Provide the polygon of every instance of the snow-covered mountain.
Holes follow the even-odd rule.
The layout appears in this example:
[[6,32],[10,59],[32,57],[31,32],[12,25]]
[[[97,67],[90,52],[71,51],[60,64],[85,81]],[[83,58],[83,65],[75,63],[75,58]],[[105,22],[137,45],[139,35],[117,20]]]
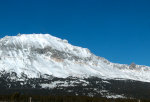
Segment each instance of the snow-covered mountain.
[[9,73],[16,72],[19,78],[23,73],[25,74],[30,78],[37,78],[41,75],[45,76],[49,75],[60,78],[66,78],[70,76],[74,77],[83,78],[87,78],[93,76],[98,77],[104,79],[119,79],[124,80],[128,79],[146,82],[150,82],[150,67],[147,66],[137,65],[132,64],[132,65],[119,64],[113,63],[105,59],[106,58],[99,57],[91,53],[87,48],[83,48],[75,46],[69,44],[67,40],[58,38],[53,36],[49,34],[20,34],[22,35],[12,36],[7,36],[1,39],[0,40],[0,71],[11,72]]

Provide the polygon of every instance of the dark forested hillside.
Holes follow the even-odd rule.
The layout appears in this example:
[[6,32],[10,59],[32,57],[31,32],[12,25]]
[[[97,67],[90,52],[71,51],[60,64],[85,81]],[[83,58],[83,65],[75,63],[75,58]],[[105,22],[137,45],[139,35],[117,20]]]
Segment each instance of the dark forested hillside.
[[111,98],[110,99],[101,97],[96,97],[80,96],[59,96],[47,95],[43,96],[37,95],[20,95],[19,93],[15,93],[11,95],[0,95],[0,102],[150,102],[150,100],[138,99],[123,99],[119,98],[115,99]]
[[4,73],[6,74],[2,74],[0,78],[0,95],[10,95],[14,93],[14,92],[18,92],[22,95],[48,95],[65,96],[69,95],[74,96],[83,96],[98,97],[117,98],[126,98],[145,99],[150,99],[150,83],[143,82],[130,80],[124,80],[120,79],[112,80],[106,79],[106,80],[95,77],[93,77],[81,79],[74,77],[62,78],[58,78],[50,76],[49,76],[46,78],[44,78],[44,76],[39,77],[41,78],[28,78],[27,76],[23,75],[22,74],[22,79],[17,79],[17,74],[15,73],[13,73],[13,80],[12,78],[12,74],[8,73]]

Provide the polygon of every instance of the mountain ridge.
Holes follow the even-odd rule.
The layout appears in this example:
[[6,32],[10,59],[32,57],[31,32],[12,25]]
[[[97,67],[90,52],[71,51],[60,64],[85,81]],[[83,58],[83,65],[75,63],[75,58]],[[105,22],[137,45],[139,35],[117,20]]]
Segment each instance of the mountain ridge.
[[91,53],[87,48],[83,48],[75,46],[69,44],[67,40],[58,38],[53,36],[49,34],[20,34],[22,35],[14,36],[7,36],[5,37],[0,39],[0,66],[1,66],[0,70],[2,71],[4,70],[10,72],[15,72],[19,75],[21,75],[21,73],[25,73],[29,77],[38,77],[40,73],[41,74],[45,74],[52,75],[52,76],[65,78],[69,76],[78,77],[80,78],[85,77],[95,76],[98,77],[105,79],[124,79],[124,80],[128,79],[141,81],[146,82],[150,82],[150,67],[146,66],[139,65],[135,65],[134,68],[132,66],[124,64],[119,64],[110,62],[104,58],[103,57],[99,57]]

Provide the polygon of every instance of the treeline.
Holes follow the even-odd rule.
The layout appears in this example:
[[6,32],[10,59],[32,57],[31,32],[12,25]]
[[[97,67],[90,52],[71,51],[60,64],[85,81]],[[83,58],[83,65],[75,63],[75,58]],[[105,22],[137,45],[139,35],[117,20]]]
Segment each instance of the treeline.
[[0,102],[150,102],[150,100],[146,100],[140,99],[142,100],[136,99],[111,99],[99,97],[95,97],[81,96],[55,96],[49,95],[45,96],[35,95],[20,95],[19,93],[15,93],[11,95],[0,95]]

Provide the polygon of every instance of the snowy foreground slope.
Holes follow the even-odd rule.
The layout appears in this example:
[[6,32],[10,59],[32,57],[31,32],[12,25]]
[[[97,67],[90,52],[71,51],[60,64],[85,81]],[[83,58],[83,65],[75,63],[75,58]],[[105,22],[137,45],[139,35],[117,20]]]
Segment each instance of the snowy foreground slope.
[[146,66],[136,65],[132,66],[121,64],[112,63],[105,59],[101,57],[99,57],[91,53],[88,49],[75,46],[69,44],[67,40],[63,40],[59,38],[52,36],[48,34],[21,34],[23,35],[13,36],[7,36],[1,39],[0,40],[0,71],[12,72],[16,72],[20,77],[22,73],[26,74],[29,78],[37,78],[41,76],[39,75],[51,75],[55,77],[62,78],[66,78],[70,76],[74,77],[83,78],[87,78],[91,76],[100,77],[98,78],[107,79],[119,79],[124,80],[128,79],[146,82],[150,82],[150,67]]

